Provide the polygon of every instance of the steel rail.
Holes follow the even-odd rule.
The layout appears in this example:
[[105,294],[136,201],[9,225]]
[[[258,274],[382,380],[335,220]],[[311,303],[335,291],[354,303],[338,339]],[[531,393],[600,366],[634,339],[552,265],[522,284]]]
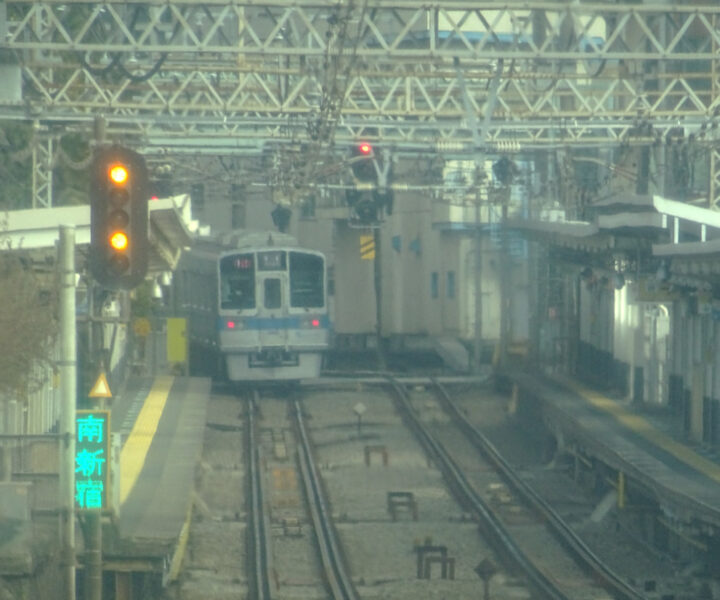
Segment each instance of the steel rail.
[[250,528],[251,532],[250,545],[250,570],[252,577],[253,592],[252,597],[258,600],[270,600],[272,596],[270,583],[271,579],[271,553],[268,541],[270,537],[265,506],[262,473],[260,465],[260,446],[256,439],[255,415],[257,411],[257,403],[259,392],[255,389],[247,400],[246,438],[247,442],[246,450],[248,459],[249,469]]
[[431,376],[431,382],[444,409],[456,421],[467,438],[498,470],[509,485],[526,500],[526,502],[542,515],[553,531],[561,540],[585,566],[592,570],[616,596],[620,600],[642,600],[646,598],[607,566],[583,541],[551,506],[530,486],[518,476],[514,469],[503,457],[488,438],[482,434],[456,406],[445,387]]
[[498,552],[505,557],[528,578],[529,584],[545,598],[556,600],[574,600],[567,595],[544,573],[528,558],[511,535],[489,507],[474,489],[462,471],[439,442],[435,440],[417,416],[410,404],[407,393],[403,386],[389,375],[387,378],[395,393],[399,408],[407,418],[407,422],[416,433],[421,443],[427,451],[437,462],[452,489],[459,495],[463,504],[471,507],[479,519],[485,532]]
[[340,543],[333,528],[328,503],[322,490],[321,481],[313,459],[311,446],[304,419],[300,400],[294,398],[293,402],[294,414],[299,435],[298,458],[308,505],[310,509],[316,538],[319,549],[327,584],[334,600],[358,600],[359,596],[355,590],[340,550]]

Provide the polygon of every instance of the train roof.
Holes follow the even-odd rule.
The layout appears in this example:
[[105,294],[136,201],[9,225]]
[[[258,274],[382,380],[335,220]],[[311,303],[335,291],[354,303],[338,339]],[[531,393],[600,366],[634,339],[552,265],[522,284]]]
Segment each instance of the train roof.
[[323,255],[321,251],[301,246],[295,237],[291,235],[274,231],[261,231],[237,230],[230,233],[218,234],[208,237],[197,237],[190,251],[194,254],[200,254],[210,256],[226,255],[235,251],[251,249],[255,250],[275,248],[279,249],[303,251]]
[[230,250],[251,247],[261,247],[274,246],[295,247],[299,246],[297,239],[292,235],[285,233],[266,231],[237,230],[230,233],[220,235],[221,246],[223,250]]
[[191,248],[196,251],[201,251],[218,254],[222,252],[249,247],[283,246],[290,247],[298,247],[298,240],[291,235],[277,232],[267,231],[236,230],[230,233],[216,234],[209,236],[200,236],[196,237]]

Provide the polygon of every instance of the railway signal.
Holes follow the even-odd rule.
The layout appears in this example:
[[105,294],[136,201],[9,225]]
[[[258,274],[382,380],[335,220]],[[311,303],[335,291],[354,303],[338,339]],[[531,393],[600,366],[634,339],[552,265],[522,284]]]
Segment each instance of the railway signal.
[[389,187],[391,175],[391,164],[387,152],[379,152],[368,142],[361,141],[352,146],[349,164],[351,168],[356,189],[347,190],[346,201],[351,210],[351,219],[362,225],[370,225],[379,223],[382,219],[383,213],[391,215],[393,203],[393,193]]
[[351,152],[351,156],[349,161],[354,178],[356,181],[365,183],[377,181],[378,173],[376,166],[375,156],[372,145],[367,142],[359,142],[352,147]]
[[119,146],[103,146],[95,150],[91,170],[90,186],[91,222],[90,270],[94,278],[105,287],[116,289],[132,289],[142,282],[147,272],[149,247],[148,234],[148,200],[149,196],[148,173],[143,157],[132,150]]

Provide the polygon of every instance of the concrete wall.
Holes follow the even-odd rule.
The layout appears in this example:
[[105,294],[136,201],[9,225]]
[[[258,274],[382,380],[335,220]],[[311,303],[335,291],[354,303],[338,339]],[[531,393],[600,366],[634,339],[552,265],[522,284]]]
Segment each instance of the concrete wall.
[[[434,210],[439,200],[416,192],[396,192],[393,213],[386,216],[380,228],[380,250],[382,269],[382,307],[383,335],[389,337],[453,336],[471,342],[475,333],[475,273],[476,263],[474,230],[465,226],[456,230],[436,227]],[[303,216],[300,209],[293,210],[290,232],[301,244],[325,252],[328,258],[334,294],[329,300],[335,333],[359,336],[374,336],[376,326],[374,278],[374,260],[363,260],[360,255],[360,235],[373,235],[372,229],[349,227],[346,211],[341,208],[331,216],[320,212],[321,217]],[[507,324],[515,340],[528,339],[528,288],[526,259],[502,258],[508,247],[496,235],[486,230],[482,235],[482,331],[484,339],[493,344],[500,336],[501,278],[505,278],[512,300]],[[274,229],[270,215],[273,205],[266,190],[254,190],[245,194],[245,227],[252,229]],[[231,202],[219,192],[217,198],[205,197],[205,205],[194,216],[211,225],[214,231],[230,231]]]
[[373,334],[376,326],[376,307],[374,287],[374,260],[363,260],[360,255],[360,235],[372,235],[368,231],[349,227],[346,221],[337,221],[333,224],[335,228],[334,249],[334,316],[333,320],[335,332],[348,335]]
[[682,420],[683,427],[689,437],[695,441],[716,444],[720,443],[720,360],[717,337],[720,332],[720,325],[712,314],[698,314],[694,309],[694,304],[682,299],[673,304],[673,319],[671,323],[669,365],[669,403]]

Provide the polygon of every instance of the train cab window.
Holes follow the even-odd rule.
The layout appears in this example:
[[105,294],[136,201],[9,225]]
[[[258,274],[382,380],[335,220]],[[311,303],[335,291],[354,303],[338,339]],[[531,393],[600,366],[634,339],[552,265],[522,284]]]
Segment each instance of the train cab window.
[[321,256],[299,252],[290,252],[289,264],[290,268],[290,306],[296,308],[324,307],[324,261]]
[[268,278],[264,280],[264,307],[267,309],[275,309],[280,308],[282,304],[281,291],[281,282],[279,278]]
[[253,254],[237,254],[223,257],[220,261],[220,296],[222,309],[255,309],[255,270]]

